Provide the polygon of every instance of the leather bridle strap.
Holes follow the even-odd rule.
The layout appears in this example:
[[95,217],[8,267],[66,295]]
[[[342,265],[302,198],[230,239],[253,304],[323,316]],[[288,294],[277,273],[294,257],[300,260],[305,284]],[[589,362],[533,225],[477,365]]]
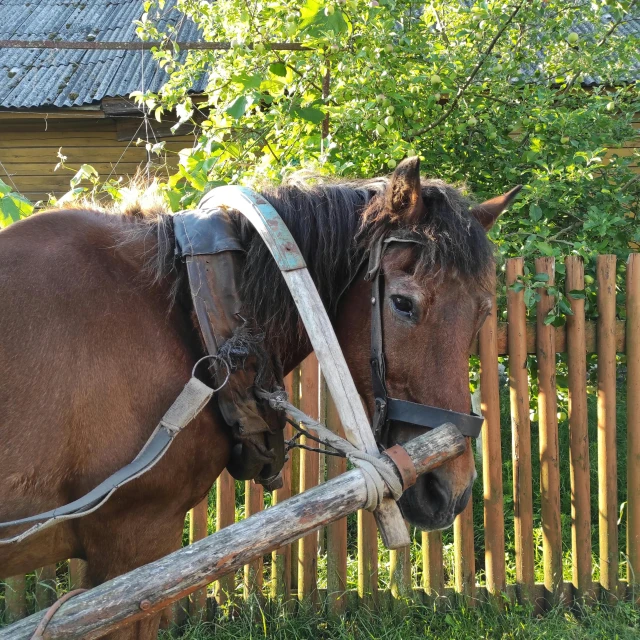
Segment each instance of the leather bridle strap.
[[475,414],[464,414],[445,409],[389,397],[386,385],[386,371],[384,354],[382,316],[383,312],[383,286],[384,282],[381,269],[382,258],[387,245],[393,242],[423,244],[419,239],[388,237],[383,236],[373,245],[369,258],[368,270],[364,280],[372,281],[371,298],[371,349],[370,356],[371,374],[375,405],[373,420],[373,429],[376,440],[379,444],[386,446],[389,434],[390,422],[397,421],[427,428],[436,428],[445,423],[453,423],[463,435],[470,437],[479,437],[484,418]]

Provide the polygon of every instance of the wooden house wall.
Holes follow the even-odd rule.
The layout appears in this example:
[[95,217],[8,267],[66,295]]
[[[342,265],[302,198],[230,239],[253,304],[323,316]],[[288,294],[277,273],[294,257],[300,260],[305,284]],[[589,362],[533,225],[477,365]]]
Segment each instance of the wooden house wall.
[[620,148],[613,147],[609,148],[605,157],[607,159],[611,158],[614,154],[620,157],[625,157],[636,156],[632,163],[633,171],[640,174],[640,157],[638,157],[640,153],[640,112],[635,114],[633,121],[633,126],[638,132],[638,137],[624,144],[624,146]]
[[[126,178],[135,174],[137,169],[146,163],[147,155],[144,145],[137,146],[134,141],[145,134],[141,131],[134,134],[129,121],[103,117],[11,118],[11,114],[5,112],[0,119],[0,178],[10,185],[12,180],[18,191],[33,201],[48,199],[48,193],[60,197],[69,190],[69,182],[74,173],[64,169],[54,170],[58,160],[57,155],[59,148],[67,158],[66,163],[75,169],[84,163],[92,165],[103,179],[109,176]],[[181,149],[193,147],[194,135],[167,136],[168,127],[164,126],[161,133],[157,122],[153,121],[150,136],[152,142],[164,140],[166,152],[163,156],[152,155],[153,171],[164,176],[174,172],[178,161],[178,153]]]
[[[69,181],[73,174],[65,169],[53,170],[58,162],[57,153],[60,148],[70,166],[77,168],[84,163],[93,165],[103,179],[109,176],[126,178],[134,175],[137,169],[147,161],[144,146],[136,146],[135,141],[141,134],[137,129],[135,120],[103,117],[24,117],[12,119],[10,113],[4,113],[0,119],[0,178],[9,183],[5,170],[19,191],[33,201],[46,200],[49,194],[60,196],[69,190]],[[194,134],[170,136],[167,125],[159,125],[153,120],[151,139],[165,140],[165,156],[153,156],[153,171],[164,177],[173,172],[178,160],[177,152],[194,144]],[[640,153],[640,136],[621,148],[610,148],[606,155],[630,156]],[[640,112],[635,117],[634,127],[640,131]],[[636,158],[633,169],[640,174],[640,164]]]

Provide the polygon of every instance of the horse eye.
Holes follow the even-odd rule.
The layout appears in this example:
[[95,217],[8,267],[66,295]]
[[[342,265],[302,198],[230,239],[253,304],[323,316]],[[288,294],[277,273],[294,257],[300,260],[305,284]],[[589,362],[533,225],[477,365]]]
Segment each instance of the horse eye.
[[391,296],[391,300],[395,310],[401,315],[408,317],[413,317],[414,313],[414,307],[413,303],[411,299],[404,296],[396,295]]

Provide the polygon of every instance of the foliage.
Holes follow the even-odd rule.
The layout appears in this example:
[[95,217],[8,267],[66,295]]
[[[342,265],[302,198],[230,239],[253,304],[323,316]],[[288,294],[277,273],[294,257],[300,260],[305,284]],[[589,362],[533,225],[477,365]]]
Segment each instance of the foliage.
[[[622,146],[636,136],[630,120],[640,106],[635,85],[626,83],[638,51],[639,39],[620,33],[620,25],[635,2],[598,0],[586,3],[539,0],[513,2],[418,3],[407,0],[307,0],[303,2],[234,0],[178,0],[178,9],[197,24],[206,40],[231,43],[230,51],[181,51],[171,45],[173,27],[158,28],[164,0],[147,0],[138,32],[143,39],[166,40],[167,44],[155,54],[171,77],[158,95],[147,93],[135,96],[158,119],[173,109],[182,122],[196,122],[202,131],[196,147],[181,154],[179,170],[167,183],[167,194],[174,208],[189,206],[206,190],[223,182],[255,183],[265,179],[279,181],[292,170],[309,167],[330,175],[369,176],[392,170],[403,156],[420,153],[426,174],[466,185],[480,198],[492,197],[518,182],[525,185],[521,196],[493,233],[502,256],[613,253],[625,258],[631,243],[640,243],[639,206],[640,184],[629,166],[637,157],[607,157],[607,148]],[[201,99],[188,94],[194,80],[204,74],[208,77],[206,96]],[[272,44],[293,41],[305,47],[303,51],[283,51]]]
[[5,227],[14,222],[31,214],[34,209],[34,205],[26,198],[13,190],[11,186],[0,180],[0,229]]

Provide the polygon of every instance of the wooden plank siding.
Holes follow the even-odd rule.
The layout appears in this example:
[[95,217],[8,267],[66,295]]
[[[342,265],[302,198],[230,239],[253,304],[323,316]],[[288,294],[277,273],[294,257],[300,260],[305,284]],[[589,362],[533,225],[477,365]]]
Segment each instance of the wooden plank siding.
[[[120,140],[123,123],[114,118],[86,117],[56,119],[43,117],[39,118],[13,120],[3,117],[0,122],[0,179],[9,184],[13,182],[18,190],[32,201],[47,200],[49,193],[59,197],[69,190],[69,181],[74,174],[64,169],[54,170],[58,160],[57,153],[60,148],[67,159],[67,164],[75,169],[84,163],[92,165],[103,179],[110,175],[125,179],[134,175],[139,167],[147,163],[147,154],[144,145],[136,145],[135,141],[140,137],[144,138],[144,128],[127,140]],[[161,176],[167,176],[177,166],[179,150],[193,146],[195,139],[193,135],[166,137],[165,133],[154,137],[156,121],[150,123],[150,142],[164,141],[166,152],[162,155],[152,155],[152,171]]]
[[[640,173],[640,135],[639,136],[623,144],[623,147],[608,147],[603,159],[606,161],[610,160],[614,155],[624,159],[635,155],[635,158],[631,164],[632,170],[636,173]],[[640,111],[633,116],[632,126],[640,133]]]

